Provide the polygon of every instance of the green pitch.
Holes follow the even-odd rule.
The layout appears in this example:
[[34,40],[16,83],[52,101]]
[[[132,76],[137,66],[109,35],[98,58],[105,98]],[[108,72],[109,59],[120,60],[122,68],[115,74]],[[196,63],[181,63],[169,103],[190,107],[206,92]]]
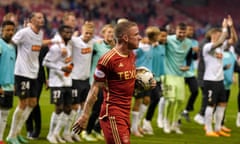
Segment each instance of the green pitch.
[[[192,121],[187,123],[183,118],[181,128],[184,133],[183,135],[178,135],[173,133],[169,134],[164,134],[161,129],[157,128],[156,123],[156,111],[152,123],[154,130],[155,135],[151,136],[146,135],[142,138],[138,138],[133,136],[131,138],[131,143],[134,144],[239,144],[240,142],[239,136],[240,128],[237,128],[235,124],[237,112],[237,98],[238,88],[237,84],[232,86],[232,90],[227,110],[226,115],[226,123],[225,121],[226,126],[232,129],[232,136],[227,138],[227,137],[212,138],[206,137],[202,126],[196,124],[193,120],[194,115],[198,112],[201,100],[201,94],[199,94],[198,98],[195,105],[195,111],[190,114]],[[48,132],[51,113],[54,109],[53,105],[50,105],[49,95],[49,91],[43,89],[40,101],[41,108],[42,114],[42,129],[40,137],[38,140],[30,140],[30,144],[46,144],[50,143],[46,140],[46,136]],[[13,109],[12,110],[9,117],[7,128],[5,132],[5,138],[9,130],[10,124],[10,120],[12,115]],[[104,142],[84,142],[83,140],[82,144],[104,144]],[[17,101],[19,100],[15,97],[14,105],[16,106]],[[25,126],[22,132],[26,136]]]

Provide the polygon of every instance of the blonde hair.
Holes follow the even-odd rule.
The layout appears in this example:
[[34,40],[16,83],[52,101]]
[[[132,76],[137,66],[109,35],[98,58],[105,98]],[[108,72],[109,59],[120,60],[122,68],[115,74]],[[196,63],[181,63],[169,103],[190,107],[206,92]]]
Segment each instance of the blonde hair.
[[104,34],[108,28],[110,28],[114,29],[113,25],[111,24],[108,24],[104,25],[100,32],[102,34]]
[[94,30],[95,28],[95,26],[93,22],[91,21],[84,21],[86,22],[82,25],[82,29],[90,29]]
[[122,39],[123,35],[127,33],[131,27],[136,26],[138,25],[134,22],[128,21],[127,21],[125,22],[124,22],[116,24],[116,26],[114,28],[114,32],[115,36],[119,43],[123,42],[122,41]]
[[128,19],[124,18],[120,18],[117,20],[117,24],[125,22],[128,22]]
[[209,29],[205,35],[205,38],[210,39],[212,34],[216,33],[217,32],[221,32],[221,29],[219,28],[211,28],[210,31]]
[[16,17],[16,15],[10,12],[11,13],[6,13],[8,14],[4,15],[3,20],[4,21],[10,20],[12,16],[15,17]]
[[[11,13],[7,13],[5,16],[4,14],[3,21],[10,21],[14,22],[15,25],[19,24],[18,23],[17,19],[17,15],[13,14],[15,13],[9,12]],[[12,19],[13,18],[15,19]]]
[[154,26],[150,26],[146,28],[148,29],[145,30],[146,37],[147,36],[150,41],[156,41],[156,36],[160,34],[160,31],[158,27]]

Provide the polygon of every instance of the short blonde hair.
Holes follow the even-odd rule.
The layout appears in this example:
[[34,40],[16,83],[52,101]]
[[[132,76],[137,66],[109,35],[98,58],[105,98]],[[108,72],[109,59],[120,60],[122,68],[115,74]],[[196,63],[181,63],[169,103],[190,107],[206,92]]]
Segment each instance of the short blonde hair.
[[5,16],[4,14],[3,21],[7,21],[11,20],[11,17],[16,17],[16,15],[15,14],[10,12],[11,13],[7,13]]
[[120,18],[117,20],[117,24],[124,22],[128,22],[128,19],[124,18]]
[[82,29],[93,29],[94,31],[95,27],[95,26],[93,22],[91,21],[85,21],[83,25],[82,24]]
[[156,39],[155,39],[158,34],[159,36],[160,32],[160,31],[158,27],[154,26],[151,26],[147,27],[147,29],[145,31],[146,36],[148,37],[150,41],[156,41]]
[[120,23],[119,23],[115,25],[114,30],[114,32],[115,36],[119,43],[123,42],[122,41],[121,42],[123,35],[127,33],[131,27],[137,26],[138,25],[134,22],[128,21]]
[[211,28],[210,31],[209,29],[205,35],[205,38],[210,39],[212,34],[216,33],[217,32],[221,32],[221,29],[219,28]]
[[102,34],[104,34],[108,28],[110,28],[114,29],[113,25],[111,24],[108,24],[104,25],[100,32]]

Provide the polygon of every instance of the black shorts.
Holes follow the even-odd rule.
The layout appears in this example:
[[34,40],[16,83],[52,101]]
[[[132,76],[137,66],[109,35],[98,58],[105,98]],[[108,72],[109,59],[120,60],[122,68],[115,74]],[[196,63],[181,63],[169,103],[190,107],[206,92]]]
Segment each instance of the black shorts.
[[161,82],[157,82],[156,87],[155,87],[151,90],[150,97],[151,95],[151,100],[153,101],[157,100],[155,101],[159,101],[159,100],[162,95],[162,87],[161,89],[162,83]]
[[0,93],[0,107],[5,109],[9,109],[13,107],[13,98],[14,92],[12,91],[4,91],[4,94],[1,95]]
[[25,99],[31,97],[31,98],[36,97],[37,97],[37,93],[38,85],[37,79],[32,79],[20,76],[16,76],[15,74],[15,81],[16,95],[19,96],[20,99]]
[[151,90],[147,90],[149,91],[144,91],[135,93],[134,96],[136,99],[142,98],[146,96],[150,96],[151,94]]
[[204,100],[208,105],[212,106],[217,104],[221,102],[227,102],[227,96],[225,94],[224,85],[223,81],[204,81],[204,88],[203,92],[205,96],[206,96]]
[[51,104],[62,105],[60,104],[67,105],[71,105],[72,103],[72,88],[70,87],[53,87],[49,88],[51,89]]
[[87,96],[90,88],[89,79],[85,80],[73,80],[72,84],[73,96],[73,102],[71,103],[75,104],[79,104],[83,102],[85,102]]

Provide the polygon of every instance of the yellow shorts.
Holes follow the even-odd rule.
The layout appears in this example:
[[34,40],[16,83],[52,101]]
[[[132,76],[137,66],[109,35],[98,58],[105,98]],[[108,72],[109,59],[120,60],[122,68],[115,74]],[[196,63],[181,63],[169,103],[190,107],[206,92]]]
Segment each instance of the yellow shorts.
[[163,84],[163,96],[167,99],[171,101],[179,100],[182,101],[185,99],[185,84],[184,77],[177,76],[171,75],[165,75],[162,80]]

